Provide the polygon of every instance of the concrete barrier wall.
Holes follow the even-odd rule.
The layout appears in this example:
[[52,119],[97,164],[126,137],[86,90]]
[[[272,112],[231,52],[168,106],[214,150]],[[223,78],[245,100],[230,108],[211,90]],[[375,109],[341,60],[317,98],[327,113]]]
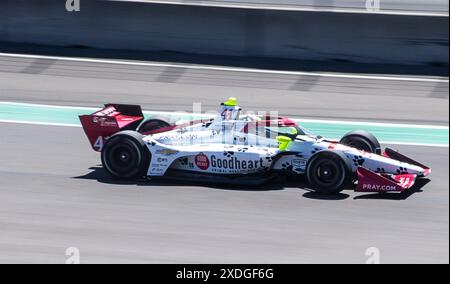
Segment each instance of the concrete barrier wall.
[[338,60],[362,63],[403,64],[448,64],[448,17],[426,17],[330,13],[254,10],[202,7],[81,0],[81,12],[66,12],[66,0],[5,0],[0,2],[0,41],[65,46],[85,46],[99,48],[153,51],[172,51],[199,54],[222,55],[318,60]]

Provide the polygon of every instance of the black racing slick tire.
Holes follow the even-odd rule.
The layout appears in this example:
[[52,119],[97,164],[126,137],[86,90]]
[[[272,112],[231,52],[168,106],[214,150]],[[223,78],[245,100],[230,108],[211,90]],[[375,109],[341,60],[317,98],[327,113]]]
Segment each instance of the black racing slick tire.
[[145,121],[139,126],[138,131],[139,133],[144,134],[153,132],[160,129],[167,128],[171,126],[167,119],[161,118],[152,118],[154,119],[149,119]]
[[342,191],[345,185],[348,184],[352,174],[350,161],[342,152],[334,151],[322,151],[315,154],[309,161],[306,167],[306,179],[309,186],[318,193],[330,195],[337,194]]
[[151,157],[150,153],[146,147],[141,134],[134,131],[122,131],[111,136],[106,143],[101,154],[102,165],[112,176],[121,179],[132,179],[142,177],[146,174],[146,170],[148,169]]
[[347,133],[340,141],[340,145],[341,144],[361,150],[370,153],[381,154],[381,146],[377,138],[372,134],[366,131],[361,130],[358,130]]

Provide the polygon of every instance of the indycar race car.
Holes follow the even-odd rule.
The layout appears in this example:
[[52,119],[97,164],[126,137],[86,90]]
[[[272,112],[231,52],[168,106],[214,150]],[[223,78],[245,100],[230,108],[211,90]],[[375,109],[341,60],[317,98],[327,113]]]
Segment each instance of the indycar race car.
[[348,133],[339,142],[314,135],[297,123],[288,118],[269,115],[242,115],[235,98],[230,98],[227,102],[222,104],[215,118],[206,120],[178,121],[173,123],[166,119],[154,117],[145,121],[141,108],[135,105],[108,104],[102,109],[92,114],[80,116],[81,123],[93,149],[100,152],[103,166],[113,177],[124,179],[161,177],[201,181],[215,183],[259,185],[269,181],[275,176],[284,174],[295,175],[304,175],[309,188],[321,194],[336,194],[348,186],[354,187],[357,192],[403,192],[411,188],[417,179],[428,176],[431,172],[430,168],[389,148],[382,150],[379,142],[372,134],[359,130]]

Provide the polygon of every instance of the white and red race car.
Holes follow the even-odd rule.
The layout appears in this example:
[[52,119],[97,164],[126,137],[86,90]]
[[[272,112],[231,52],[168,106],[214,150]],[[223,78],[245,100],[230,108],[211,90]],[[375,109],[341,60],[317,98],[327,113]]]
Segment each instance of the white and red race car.
[[373,135],[364,131],[353,131],[344,136],[339,142],[314,135],[293,121],[287,118],[267,115],[249,115],[243,116],[233,97],[227,102],[222,104],[216,117],[209,120],[170,123],[167,119],[153,118],[145,121],[140,106],[132,105],[108,104],[102,109],[92,114],[80,116],[83,128],[94,150],[100,152],[103,166],[113,177],[126,179],[142,177],[159,177],[192,180],[216,183],[258,185],[269,181],[275,176],[283,174],[304,175],[309,188],[322,194],[336,194],[348,186],[354,187],[358,192],[403,192],[411,188],[417,179],[428,176],[431,172],[430,168],[388,148],[382,151],[379,143]]

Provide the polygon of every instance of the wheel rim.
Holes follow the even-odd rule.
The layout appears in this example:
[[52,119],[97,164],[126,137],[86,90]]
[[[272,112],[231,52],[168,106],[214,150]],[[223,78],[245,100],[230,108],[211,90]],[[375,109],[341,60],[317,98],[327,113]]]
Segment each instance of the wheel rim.
[[115,164],[119,165],[121,167],[126,167],[130,162],[130,160],[132,156],[131,150],[125,147],[117,147],[112,154]]
[[130,143],[123,142],[112,146],[109,150],[106,156],[106,166],[109,171],[115,175],[120,176],[130,176],[134,174],[138,170],[140,158],[139,151],[134,144]]
[[324,186],[327,186],[336,184],[340,177],[339,176],[340,169],[338,164],[336,162],[329,160],[319,162],[316,166],[316,173],[317,181]]

